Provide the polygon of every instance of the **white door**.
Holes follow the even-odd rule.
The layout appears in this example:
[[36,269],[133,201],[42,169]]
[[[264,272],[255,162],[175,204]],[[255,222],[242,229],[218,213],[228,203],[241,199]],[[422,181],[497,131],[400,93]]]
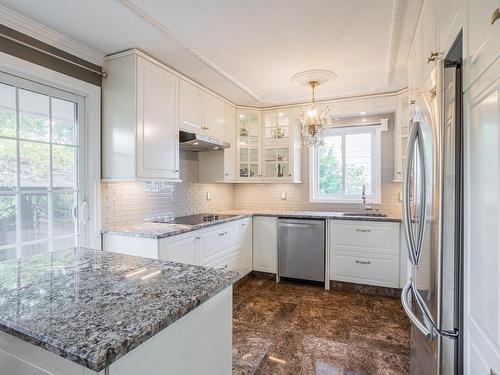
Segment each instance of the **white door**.
[[276,217],[254,217],[253,226],[253,269],[257,271],[273,273],[277,272],[278,233],[278,221]]
[[[466,168],[465,181],[465,250],[464,268],[465,278],[464,283],[465,373],[470,375],[481,374],[500,374],[500,210],[500,80],[498,79],[491,85],[487,86],[488,81],[483,82],[479,81],[469,89],[466,96],[469,100],[469,122],[466,126],[465,161]],[[496,69],[496,77],[498,77],[498,64],[491,69]],[[491,76],[485,73],[485,77]]]
[[138,151],[137,166],[138,178],[154,178],[179,179],[179,133],[177,123],[177,100],[178,78],[161,67],[139,57],[138,61],[137,98],[137,143]]
[[17,258],[86,244],[86,223],[88,219],[88,209],[84,188],[85,174],[85,145],[83,124],[84,98],[73,94],[0,72],[0,260]]
[[179,125],[180,129],[196,133],[204,133],[203,124],[204,96],[203,91],[189,83],[181,79],[180,82],[179,108],[180,112],[180,123]]

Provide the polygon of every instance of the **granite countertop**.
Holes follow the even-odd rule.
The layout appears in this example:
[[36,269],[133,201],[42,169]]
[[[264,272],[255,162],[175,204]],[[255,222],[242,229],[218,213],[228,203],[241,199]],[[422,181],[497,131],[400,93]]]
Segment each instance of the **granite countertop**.
[[251,216],[263,216],[280,217],[297,218],[320,219],[334,219],[339,220],[362,221],[394,222],[401,222],[400,218],[389,216],[385,217],[377,216],[350,216],[346,215],[342,212],[324,211],[297,211],[259,210],[254,211],[236,210],[221,211],[221,214],[233,214]]
[[239,274],[232,272],[82,248],[74,248],[16,260],[0,262],[0,330],[57,354],[94,371],[101,371],[122,356],[235,282]]
[[101,232],[103,233],[118,234],[128,236],[157,239],[169,237],[196,230],[211,226],[225,223],[241,219],[245,217],[251,216],[251,214],[245,213],[233,213],[234,217],[225,218],[214,221],[209,221],[201,223],[197,225],[173,224],[169,223],[158,223],[145,221],[129,224],[110,225],[102,228]]
[[354,216],[346,216],[341,212],[317,211],[273,211],[271,210],[265,211],[228,210],[217,212],[217,214],[223,214],[236,215],[230,218],[226,218],[216,221],[211,221],[196,225],[169,224],[167,223],[155,223],[146,221],[129,224],[110,225],[103,228],[100,232],[106,233],[137,237],[158,239],[173,236],[207,227],[241,219],[245,217],[256,216],[266,216],[296,218],[323,219],[331,219],[357,221],[396,222],[400,222],[401,218],[392,217]]

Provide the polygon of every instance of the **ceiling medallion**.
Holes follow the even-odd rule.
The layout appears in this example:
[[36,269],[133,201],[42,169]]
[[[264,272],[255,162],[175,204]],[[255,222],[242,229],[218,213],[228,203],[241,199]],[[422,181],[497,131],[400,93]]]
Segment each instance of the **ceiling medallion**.
[[305,109],[300,107],[299,119],[301,126],[302,139],[305,146],[312,147],[319,145],[323,143],[328,124],[330,123],[330,119],[328,115],[329,111],[329,107],[327,106],[322,109],[318,108],[316,100],[316,89],[320,84],[331,81],[336,78],[336,74],[332,72],[324,70],[312,70],[299,73],[293,76],[292,81],[300,85],[307,85],[311,87],[312,93],[312,97],[311,104]]

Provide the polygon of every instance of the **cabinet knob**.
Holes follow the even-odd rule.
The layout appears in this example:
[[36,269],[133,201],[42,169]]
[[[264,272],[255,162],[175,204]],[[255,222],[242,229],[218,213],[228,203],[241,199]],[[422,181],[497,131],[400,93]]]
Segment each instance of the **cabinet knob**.
[[491,16],[491,21],[490,19],[492,26],[500,17],[500,8],[496,8],[493,12]]
[[436,60],[439,55],[439,52],[431,52],[430,57],[429,55],[427,63],[429,64],[431,62],[437,61]]
[[204,130],[208,130],[210,128],[205,126],[201,128]]

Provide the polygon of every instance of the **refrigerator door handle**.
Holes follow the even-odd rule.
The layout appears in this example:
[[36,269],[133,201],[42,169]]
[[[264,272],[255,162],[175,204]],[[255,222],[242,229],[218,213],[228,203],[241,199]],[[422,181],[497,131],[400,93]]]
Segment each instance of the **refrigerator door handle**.
[[425,316],[425,320],[429,322],[432,327],[433,334],[454,339],[458,339],[458,332],[455,328],[453,331],[445,330],[438,328],[432,317],[432,316],[425,303],[425,302],[412,281],[410,281],[412,285],[411,287],[417,304]]
[[422,322],[417,317],[412,310],[410,301],[409,300],[410,296],[413,295],[413,283],[411,279],[404,287],[401,294],[401,302],[406,314],[415,327],[431,342],[434,338],[434,332],[430,329]]
[[[404,287],[402,291],[401,298],[402,304],[406,314],[415,327],[430,341],[432,341],[438,336],[454,339],[458,339],[459,334],[457,330],[452,331],[439,329],[432,318],[431,314],[427,308],[425,303],[415,287],[413,280],[410,280]],[[424,320],[431,326],[430,328],[425,324],[419,320],[412,310],[409,299],[412,295],[418,307],[424,316]]]
[[403,171],[403,210],[404,216],[403,220],[406,243],[407,241],[408,255],[410,260],[413,265],[417,265],[416,246],[414,235],[411,226],[411,210],[410,191],[411,187],[410,180],[410,171],[415,150],[416,140],[418,132],[418,122],[413,123],[413,117],[410,121],[410,131],[408,139],[408,142]]
[[417,135],[418,153],[420,161],[421,168],[420,179],[420,195],[420,202],[421,208],[417,240],[415,252],[416,256],[416,265],[418,265],[422,251],[425,230],[426,214],[426,208],[427,206],[426,201],[427,197],[426,180],[427,173],[424,152],[423,154],[424,146],[423,137],[421,132],[420,123],[417,122],[418,127],[417,130]]

